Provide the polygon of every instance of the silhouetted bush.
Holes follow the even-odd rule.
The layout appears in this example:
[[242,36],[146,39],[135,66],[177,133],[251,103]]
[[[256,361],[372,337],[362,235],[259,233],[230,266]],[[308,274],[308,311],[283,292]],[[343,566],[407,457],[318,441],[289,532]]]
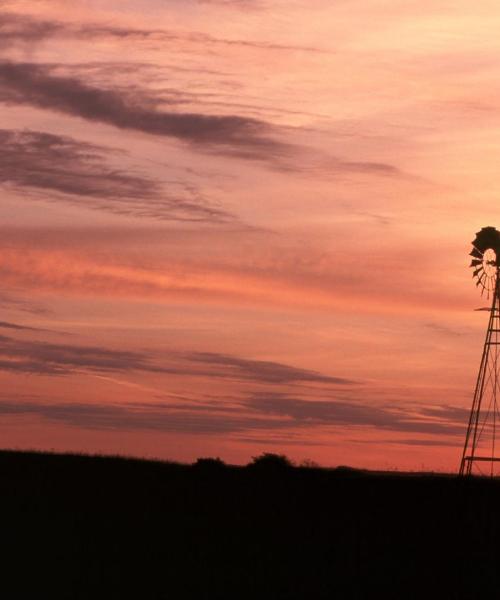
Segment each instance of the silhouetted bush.
[[226,467],[224,461],[218,457],[201,457],[196,459],[195,463],[193,465],[196,469],[200,469],[213,471],[216,470],[220,470]]
[[303,460],[302,460],[299,466],[305,468],[316,469],[320,469],[321,467],[318,463],[311,459],[305,459]]
[[274,470],[281,469],[288,469],[294,466],[291,460],[285,455],[273,453],[263,453],[258,456],[252,457],[252,462],[247,466],[253,468]]

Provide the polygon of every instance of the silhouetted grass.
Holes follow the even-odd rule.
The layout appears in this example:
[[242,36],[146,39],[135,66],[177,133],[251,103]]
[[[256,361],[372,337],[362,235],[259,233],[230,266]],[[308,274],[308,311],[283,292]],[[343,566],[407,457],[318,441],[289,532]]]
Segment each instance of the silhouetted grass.
[[5,598],[202,598],[250,598],[258,600],[270,598],[408,599],[412,598],[467,599],[497,597],[500,573],[500,481],[483,479],[466,480],[450,476],[368,472],[350,469],[230,467],[205,461],[194,467],[173,463],[132,459],[4,451],[0,453],[1,540],[9,558],[3,562],[2,586],[15,583],[14,593],[5,594]]

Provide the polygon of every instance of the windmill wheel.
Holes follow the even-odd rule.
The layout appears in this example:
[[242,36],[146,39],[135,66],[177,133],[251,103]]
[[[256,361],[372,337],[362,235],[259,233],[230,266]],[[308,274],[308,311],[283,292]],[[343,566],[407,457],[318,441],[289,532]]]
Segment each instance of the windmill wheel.
[[473,258],[470,265],[474,270],[472,275],[476,280],[476,286],[481,288],[481,295],[486,294],[488,298],[495,290],[498,272],[500,253],[500,232],[493,227],[484,227],[476,234],[476,238],[472,242],[473,248],[470,254]]

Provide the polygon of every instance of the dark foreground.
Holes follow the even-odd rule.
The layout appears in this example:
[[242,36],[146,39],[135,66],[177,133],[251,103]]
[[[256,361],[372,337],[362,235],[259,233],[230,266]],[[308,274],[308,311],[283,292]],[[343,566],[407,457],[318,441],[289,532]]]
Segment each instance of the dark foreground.
[[200,468],[171,464],[119,459],[28,453],[0,452],[1,498],[1,541],[8,558],[2,562],[2,589],[16,585],[4,598],[118,598],[220,599],[315,598],[349,599],[394,598],[476,599],[500,596],[500,482],[439,476],[383,474],[321,469]]

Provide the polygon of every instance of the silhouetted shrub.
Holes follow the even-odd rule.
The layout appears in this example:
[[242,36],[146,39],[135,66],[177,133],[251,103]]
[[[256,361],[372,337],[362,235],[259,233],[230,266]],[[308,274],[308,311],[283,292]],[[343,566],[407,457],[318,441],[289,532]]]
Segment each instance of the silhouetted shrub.
[[303,460],[302,460],[299,466],[304,468],[317,469],[321,468],[321,467],[318,463],[311,459],[305,459]]
[[292,462],[286,455],[272,453],[264,453],[258,456],[252,457],[252,462],[247,466],[253,468],[274,470],[281,469],[288,469],[294,466]]
[[223,460],[218,457],[201,457],[196,460],[193,466],[198,469],[209,470],[219,470],[225,468],[225,464]]

